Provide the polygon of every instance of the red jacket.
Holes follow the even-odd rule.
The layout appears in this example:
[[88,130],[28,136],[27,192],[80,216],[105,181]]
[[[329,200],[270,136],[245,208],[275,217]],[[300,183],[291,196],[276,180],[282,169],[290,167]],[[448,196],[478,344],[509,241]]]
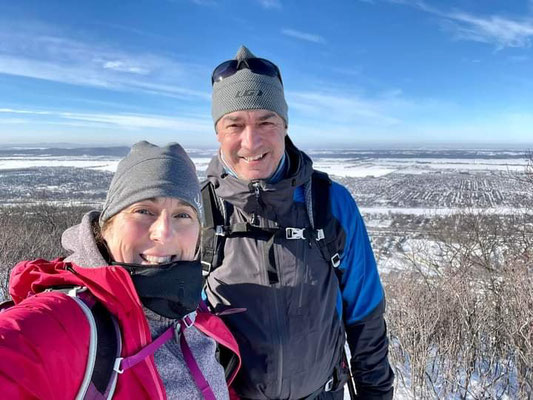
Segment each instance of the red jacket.
[[[46,288],[64,285],[85,286],[118,320],[122,335],[123,346],[121,356],[129,357],[151,342],[151,334],[139,299],[129,274],[122,267],[110,266],[95,268],[82,268],[58,259],[50,262],[41,259],[19,263],[11,272],[9,292],[16,305],[0,313],[0,385],[2,398],[17,399],[73,399],[77,394],[85,372],[88,353],[90,329],[87,320],[80,307],[67,295],[59,291],[43,292]],[[156,368],[153,355],[119,375],[114,399],[166,399],[165,388]],[[235,339],[219,318],[209,313],[199,311],[195,323],[196,328],[237,354],[240,367],[240,357]],[[238,369],[230,377],[228,384],[232,381]],[[67,270],[66,266],[71,266],[74,272]]]

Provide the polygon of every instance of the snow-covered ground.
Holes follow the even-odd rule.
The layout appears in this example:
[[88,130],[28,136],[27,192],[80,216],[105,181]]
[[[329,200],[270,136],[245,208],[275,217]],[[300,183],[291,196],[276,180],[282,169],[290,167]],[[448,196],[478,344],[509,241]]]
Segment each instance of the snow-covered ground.
[[[418,174],[443,170],[473,171],[477,170],[510,171],[523,171],[527,163],[526,158],[503,158],[499,159],[485,158],[417,158],[416,154],[408,158],[349,158],[323,157],[327,154],[321,154],[313,160],[316,168],[335,176],[354,177],[364,177],[369,176],[380,177],[391,173],[412,174]],[[90,168],[102,170],[115,171],[120,158],[116,157],[96,156],[52,156],[46,155],[38,156],[18,155],[14,154],[7,157],[0,157],[0,170],[5,170],[25,168],[59,166],[67,167]],[[199,172],[205,172],[210,159],[205,152],[200,153],[192,152],[191,156]]]
[[99,158],[73,157],[34,157],[22,156],[20,157],[0,158],[0,170],[7,170],[42,167],[63,167],[86,168],[90,168],[102,170],[106,170],[114,172],[120,159]]
[[419,208],[397,207],[387,207],[359,207],[359,209],[363,215],[368,214],[385,214],[392,213],[414,215],[421,215],[434,216],[449,215],[466,212],[465,210],[471,213],[481,213],[490,214],[492,213],[502,215],[513,215],[526,212],[531,209],[523,208],[501,207],[492,209],[484,208],[467,208],[469,209],[461,208]]

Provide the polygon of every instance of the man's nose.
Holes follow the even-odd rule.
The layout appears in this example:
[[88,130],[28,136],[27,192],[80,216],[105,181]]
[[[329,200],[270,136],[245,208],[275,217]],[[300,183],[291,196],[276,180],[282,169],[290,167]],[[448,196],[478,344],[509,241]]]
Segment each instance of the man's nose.
[[151,227],[150,236],[151,239],[158,242],[165,243],[172,239],[175,234],[175,231],[172,225],[169,215],[162,213],[158,217],[154,222]]
[[247,125],[242,133],[241,147],[242,147],[250,151],[254,151],[256,149],[261,146],[262,138],[260,133],[257,128],[251,125]]

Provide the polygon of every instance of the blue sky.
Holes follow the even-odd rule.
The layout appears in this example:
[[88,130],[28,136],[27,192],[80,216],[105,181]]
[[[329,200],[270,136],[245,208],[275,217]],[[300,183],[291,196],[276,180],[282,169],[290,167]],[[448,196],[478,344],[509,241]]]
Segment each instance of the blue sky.
[[341,146],[469,143],[530,146],[533,142],[533,0],[451,0],[340,0],[336,1],[242,0],[150,0],[114,1],[0,0],[0,146],[33,143],[68,143],[96,145],[129,145],[142,138],[161,144],[176,140],[188,147],[215,147],[217,142],[210,115],[210,73],[222,61],[232,58],[241,44],[247,45],[257,56],[270,59],[281,68],[289,109],[289,134],[298,145],[316,148]]

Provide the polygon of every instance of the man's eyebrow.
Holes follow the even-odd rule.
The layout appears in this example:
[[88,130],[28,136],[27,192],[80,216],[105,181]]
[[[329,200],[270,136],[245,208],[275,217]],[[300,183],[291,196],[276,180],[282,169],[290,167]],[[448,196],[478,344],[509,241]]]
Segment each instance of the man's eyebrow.
[[268,113],[267,113],[259,117],[258,118],[259,121],[263,121],[276,116],[276,113],[272,112]]
[[223,117],[223,121],[227,121],[228,120],[234,122],[242,119],[241,117],[237,116],[230,116],[228,115]]

